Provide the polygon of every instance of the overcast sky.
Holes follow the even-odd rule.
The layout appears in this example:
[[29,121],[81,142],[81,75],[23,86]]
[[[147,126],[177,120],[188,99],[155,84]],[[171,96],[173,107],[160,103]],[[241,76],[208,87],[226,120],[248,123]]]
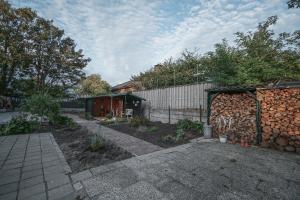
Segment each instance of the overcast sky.
[[290,32],[300,28],[300,9],[287,9],[286,0],[264,0],[260,1],[250,0],[10,0],[13,6],[19,7],[30,7],[37,11],[42,17],[53,20],[55,25],[65,30],[66,35],[75,40],[78,48],[83,49],[84,54],[92,59],[86,70],[86,74],[98,73],[112,85],[124,82],[130,79],[131,75],[141,72],[171,56],[175,58],[185,49],[192,50],[196,48],[202,53],[212,50],[215,43],[220,42],[223,37],[232,42],[234,32],[253,30],[260,22],[273,15],[279,15],[279,20],[274,29],[278,32]]

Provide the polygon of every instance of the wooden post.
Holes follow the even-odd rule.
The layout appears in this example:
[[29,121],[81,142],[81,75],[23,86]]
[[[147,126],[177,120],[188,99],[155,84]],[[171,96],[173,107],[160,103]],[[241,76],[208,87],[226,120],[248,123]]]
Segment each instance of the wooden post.
[[110,110],[110,114],[112,114],[112,94],[111,96],[111,103]]

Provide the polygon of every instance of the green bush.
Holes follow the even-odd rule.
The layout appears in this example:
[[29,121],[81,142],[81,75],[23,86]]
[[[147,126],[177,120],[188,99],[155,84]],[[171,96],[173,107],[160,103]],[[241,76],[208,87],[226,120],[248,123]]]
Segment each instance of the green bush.
[[203,134],[203,123],[198,121],[194,122],[193,121],[193,125],[192,129],[199,132],[201,134]]
[[184,140],[185,136],[185,133],[183,129],[177,129],[176,131],[176,135],[175,140],[176,142],[180,142],[180,141]]
[[50,118],[50,123],[57,126],[66,126],[70,128],[72,128],[76,127],[76,125],[72,118],[70,118],[66,116],[58,115],[56,115]]
[[162,137],[163,142],[168,143],[178,143],[184,140],[185,138],[185,133],[183,129],[178,129],[176,130],[176,134],[175,136],[169,135],[165,135],[167,136]]
[[158,128],[154,126],[152,126],[148,128],[149,133],[150,132],[154,132],[158,130]]
[[137,116],[133,117],[130,121],[130,125],[134,127],[144,126],[148,126],[150,123],[150,122],[147,118],[140,116]]
[[112,113],[110,113],[106,115],[107,120],[108,119],[112,119],[113,117]]
[[162,137],[162,141],[165,143],[174,143],[175,141],[175,140],[174,136],[170,135],[167,135]]
[[193,122],[191,120],[187,119],[182,119],[184,120],[179,120],[177,123],[177,129],[190,130],[191,130],[193,126]]
[[0,135],[4,135],[21,134],[32,133],[37,127],[37,123],[33,121],[27,121],[25,117],[23,116],[19,116],[10,120],[8,124],[4,125],[1,126],[0,131]]
[[94,135],[94,136],[90,138],[90,142],[89,149],[94,152],[99,150],[105,148],[105,140],[101,137],[97,135]]
[[85,115],[85,119],[90,120],[94,119],[93,118],[92,114],[90,112],[86,112]]
[[49,119],[59,114],[59,111],[60,107],[58,102],[49,95],[46,93],[37,93],[28,98],[22,106],[22,110],[28,112],[29,112],[34,115],[37,115],[40,119],[40,124],[42,123],[42,119],[46,116]]
[[203,123],[198,121],[194,122],[188,119],[182,119],[184,120],[179,120],[177,124],[177,129],[182,129],[186,131],[188,130],[192,130],[196,131],[200,133],[203,133]]

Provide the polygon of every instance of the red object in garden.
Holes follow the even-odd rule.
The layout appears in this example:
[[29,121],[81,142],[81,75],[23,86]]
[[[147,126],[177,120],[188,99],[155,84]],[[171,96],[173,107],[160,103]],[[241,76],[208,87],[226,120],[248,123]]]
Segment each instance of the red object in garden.
[[241,145],[243,148],[245,146],[245,142],[243,138],[241,138],[240,146]]

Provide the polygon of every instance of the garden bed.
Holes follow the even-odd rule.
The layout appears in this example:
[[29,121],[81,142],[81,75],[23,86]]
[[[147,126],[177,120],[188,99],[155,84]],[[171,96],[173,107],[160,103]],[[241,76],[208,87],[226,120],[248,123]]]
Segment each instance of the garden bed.
[[89,134],[87,130],[82,127],[78,126],[72,129],[68,128],[58,129],[53,130],[53,135],[55,139],[63,153],[67,161],[71,168],[73,173],[76,173],[92,167],[95,167],[100,165],[107,164],[132,157],[132,155],[113,144],[106,141],[104,143],[104,147],[96,151],[92,151],[90,147],[90,141],[94,134]]
[[146,126],[141,126],[135,127],[133,126],[129,123],[120,123],[105,125],[106,126],[113,129],[132,136],[146,141],[164,148],[173,147],[178,145],[187,143],[192,139],[202,136],[203,135],[198,132],[193,130],[188,130],[184,131],[185,133],[184,139],[181,140],[176,142],[166,141],[164,138],[168,136],[176,137],[176,130],[178,130],[178,126],[171,124],[166,124],[159,122],[148,122],[150,123]]

